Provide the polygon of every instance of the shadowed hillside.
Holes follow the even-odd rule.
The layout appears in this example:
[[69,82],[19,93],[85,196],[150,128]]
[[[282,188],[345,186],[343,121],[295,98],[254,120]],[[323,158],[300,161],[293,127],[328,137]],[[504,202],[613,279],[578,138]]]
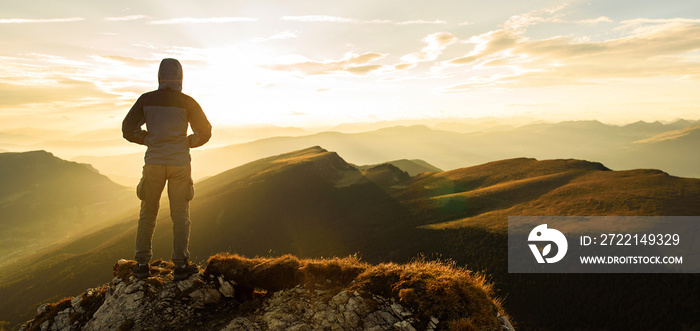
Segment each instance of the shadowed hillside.
[[36,151],[23,153],[0,153],[0,216],[0,265],[7,263],[9,259],[15,258],[29,248],[36,249],[45,245],[94,227],[114,217],[115,212],[123,210],[123,205],[128,202],[134,203],[136,200],[128,190],[112,182],[89,165],[62,160],[45,151]]
[[[357,254],[370,263],[407,262],[420,255],[453,259],[461,266],[490,275],[495,285],[496,294],[506,298],[504,305],[516,322],[536,328],[566,329],[575,328],[624,328],[693,325],[692,317],[669,320],[669,316],[698,316],[697,298],[683,293],[700,285],[696,275],[530,275],[507,274],[506,224],[508,215],[537,215],[553,213],[557,215],[601,214],[616,215],[700,215],[700,179],[677,178],[656,170],[612,171],[599,163],[577,160],[510,159],[441,173],[427,173],[411,177],[392,165],[381,165],[362,172],[351,166],[337,154],[316,146],[251,162],[197,183],[196,196],[191,205],[192,220],[191,249],[194,260],[224,251],[239,253],[248,256],[294,254],[302,259]],[[109,281],[108,270],[115,260],[132,257],[136,213],[124,222],[0,270],[1,319],[19,323],[31,317],[37,306]],[[170,222],[164,205],[154,239],[154,258],[168,258],[171,247]],[[639,294],[640,287],[656,299],[674,302],[648,312],[649,301]],[[636,315],[634,321],[617,318],[622,310]],[[588,303],[584,305],[571,305],[572,300]],[[604,309],[589,302],[602,302]],[[636,301],[621,305],[629,297]]]

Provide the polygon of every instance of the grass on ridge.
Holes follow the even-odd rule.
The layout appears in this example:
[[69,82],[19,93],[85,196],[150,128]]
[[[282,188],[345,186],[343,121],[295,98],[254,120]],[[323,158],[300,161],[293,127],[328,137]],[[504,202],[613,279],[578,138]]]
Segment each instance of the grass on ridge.
[[453,263],[417,259],[407,264],[385,263],[373,265],[362,262],[356,257],[320,259],[300,259],[291,255],[276,257],[263,257],[247,258],[236,254],[220,253],[209,258],[204,275],[222,276],[236,282],[236,291],[243,296],[252,296],[255,289],[259,288],[272,292],[302,285],[326,284],[339,290],[366,292],[394,299],[403,305],[410,308],[422,321],[434,316],[448,323],[459,321],[460,329],[468,329],[470,323],[473,330],[482,329],[497,329],[499,325],[496,314],[506,315],[501,306],[501,300],[494,298],[492,285],[487,282],[483,275],[458,267]]

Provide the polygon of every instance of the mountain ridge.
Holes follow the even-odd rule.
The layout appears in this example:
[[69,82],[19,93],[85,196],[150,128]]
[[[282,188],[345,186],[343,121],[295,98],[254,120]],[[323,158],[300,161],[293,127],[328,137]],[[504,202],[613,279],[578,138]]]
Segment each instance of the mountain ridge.
[[[337,154],[316,146],[251,162],[197,183],[195,198],[191,204],[192,225],[191,244],[194,259],[225,251],[251,256],[293,254],[302,259],[357,254],[370,263],[407,262],[419,255],[452,258],[459,264],[490,274],[496,279],[497,287],[510,295],[505,305],[516,320],[542,325],[601,327],[588,308],[580,306],[580,311],[566,310],[563,299],[536,292],[538,288],[547,285],[536,279],[508,275],[505,261],[507,237],[503,227],[512,208],[522,208],[524,215],[541,213],[551,206],[558,216],[599,209],[601,213],[614,213],[665,215],[672,210],[695,215],[700,214],[696,201],[700,196],[700,179],[681,178],[650,170],[613,171],[599,163],[579,160],[538,160],[530,158],[517,158],[440,173],[427,173],[403,179],[399,186],[393,181],[356,180],[349,185],[337,185],[344,171],[362,173],[352,167]],[[14,265],[0,271],[0,296],[7,299],[0,303],[0,319],[29,317],[38,304],[78,293],[85,288],[109,281],[100,271],[108,268],[117,260],[133,254],[133,236],[136,216],[132,214],[119,223],[37,257],[20,266]],[[161,213],[153,240],[155,258],[166,258],[172,244],[167,213]],[[662,284],[654,285],[645,278],[631,276],[616,283],[621,288],[608,291],[618,296],[630,295],[630,284],[647,287],[663,295]],[[556,302],[547,308],[549,313],[558,312],[567,318],[537,321],[529,311],[533,296],[542,302]],[[438,230],[430,226],[471,217],[470,222]],[[692,309],[672,305],[658,312],[680,311],[692,313]],[[601,286],[603,279],[585,283],[588,278],[582,277],[582,287]],[[654,314],[639,318],[639,323],[653,322]],[[692,288],[692,277],[676,281]],[[395,173],[389,166],[380,170]],[[636,209],[640,203],[648,209]],[[547,293],[570,289],[558,288]],[[18,272],[22,277],[8,275]],[[79,264],[80,269],[69,268]]]

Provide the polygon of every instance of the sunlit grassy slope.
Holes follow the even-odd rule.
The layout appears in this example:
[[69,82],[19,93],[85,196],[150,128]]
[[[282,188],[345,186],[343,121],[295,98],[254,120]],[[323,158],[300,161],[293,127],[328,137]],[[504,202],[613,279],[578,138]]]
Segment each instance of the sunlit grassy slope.
[[483,226],[494,229],[506,230],[508,216],[647,215],[700,215],[700,206],[697,199],[700,195],[700,179],[674,177],[657,170],[645,170],[611,171],[599,163],[577,160],[538,160],[521,158],[488,163],[483,165],[439,173],[426,174],[412,178],[406,189],[402,189],[393,195],[422,216],[429,228],[438,229],[471,226]]

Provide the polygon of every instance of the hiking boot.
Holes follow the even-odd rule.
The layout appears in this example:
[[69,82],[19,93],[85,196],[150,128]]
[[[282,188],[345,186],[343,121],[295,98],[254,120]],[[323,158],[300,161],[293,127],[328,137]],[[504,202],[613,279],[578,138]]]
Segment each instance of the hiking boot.
[[148,264],[137,264],[132,270],[132,274],[139,279],[144,279],[149,277],[150,275],[150,269]]
[[190,263],[187,264],[183,266],[175,266],[174,271],[174,280],[176,281],[183,280],[188,278],[192,275],[197,274],[199,273],[199,269],[197,265]]

